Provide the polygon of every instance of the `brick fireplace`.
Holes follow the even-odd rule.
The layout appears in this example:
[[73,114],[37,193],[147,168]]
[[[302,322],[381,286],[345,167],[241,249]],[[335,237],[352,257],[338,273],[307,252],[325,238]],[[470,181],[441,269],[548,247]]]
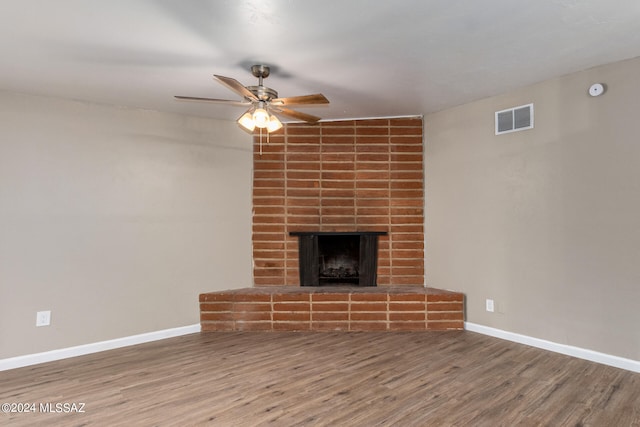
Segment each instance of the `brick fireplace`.
[[[424,287],[424,247],[422,118],[398,118],[319,123],[315,125],[289,124],[269,138],[269,144],[264,136],[261,156],[258,137],[254,139],[253,232],[254,288],[200,294],[202,331],[330,331],[409,330],[413,331],[463,329],[464,296],[460,293]],[[299,256],[309,258],[315,265],[310,272],[299,271]],[[336,248],[330,249],[332,235],[346,238]],[[372,252],[378,255],[373,271],[367,267]]]
[[387,119],[323,122],[315,125],[289,124],[275,134],[271,134],[269,144],[263,139],[263,153],[259,154],[259,140],[255,137],[253,193],[253,250],[255,286],[300,286],[298,237],[289,233],[316,231],[321,232],[385,232],[378,240],[377,286],[424,286],[423,179],[422,118],[397,118]]

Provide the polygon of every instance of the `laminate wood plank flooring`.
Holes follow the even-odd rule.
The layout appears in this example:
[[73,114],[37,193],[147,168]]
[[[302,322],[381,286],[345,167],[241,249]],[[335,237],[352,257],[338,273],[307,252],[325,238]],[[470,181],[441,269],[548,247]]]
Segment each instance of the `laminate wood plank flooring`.
[[0,372],[0,403],[84,403],[84,413],[56,413],[36,411],[29,413],[0,413],[0,425],[19,426],[200,426],[623,426],[640,426],[640,374],[594,363],[466,331],[427,332],[222,332],[193,334],[39,365]]

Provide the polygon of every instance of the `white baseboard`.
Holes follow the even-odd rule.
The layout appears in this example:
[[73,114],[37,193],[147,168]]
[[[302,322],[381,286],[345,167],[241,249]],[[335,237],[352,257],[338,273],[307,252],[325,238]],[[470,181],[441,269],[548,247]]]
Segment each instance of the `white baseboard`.
[[[28,355],[14,357],[0,360],[0,371],[12,369],[89,354],[183,335],[200,332],[200,323],[187,326],[163,330],[104,341]],[[465,322],[465,329],[474,332],[571,356],[635,372],[640,373],[640,361],[620,357],[572,346],[561,344],[477,324]]]
[[201,328],[199,323],[188,326],[173,328],[120,338],[77,346],[21,356],[4,359],[0,359],[0,371],[33,365],[68,358],[134,345],[188,334],[200,332]]
[[620,357],[568,345],[561,344],[536,338],[489,327],[468,322],[465,322],[465,329],[471,331],[498,338],[567,355],[631,371],[640,373],[640,361]]

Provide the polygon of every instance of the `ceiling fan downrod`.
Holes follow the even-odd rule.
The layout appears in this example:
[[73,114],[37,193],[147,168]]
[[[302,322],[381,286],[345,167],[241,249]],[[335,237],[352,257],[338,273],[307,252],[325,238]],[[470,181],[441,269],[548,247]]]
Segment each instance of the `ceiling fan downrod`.
[[253,65],[251,68],[252,74],[259,79],[258,86],[246,86],[252,92],[261,100],[265,101],[269,101],[272,99],[278,98],[278,93],[274,89],[267,87],[263,85],[263,79],[267,78],[270,74],[270,68],[265,65]]

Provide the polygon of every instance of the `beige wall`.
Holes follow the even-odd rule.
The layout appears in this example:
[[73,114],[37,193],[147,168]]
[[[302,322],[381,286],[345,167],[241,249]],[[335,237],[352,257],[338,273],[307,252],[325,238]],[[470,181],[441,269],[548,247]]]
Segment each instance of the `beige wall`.
[[[0,359],[199,323],[198,296],[200,292],[251,286],[251,138],[227,122],[0,92]],[[52,326],[35,328],[37,310],[52,310]]]
[[[638,129],[640,106],[640,60],[636,59],[592,69],[524,88],[499,96],[429,115],[425,119],[426,274],[428,286],[459,290],[466,294],[467,321],[512,332],[628,358],[640,360],[640,133]],[[494,136],[494,111],[530,103],[535,103],[535,129]],[[595,82],[605,83],[609,88],[604,95],[594,99],[587,94],[588,87]],[[485,298],[494,298],[497,313],[485,312]]]

